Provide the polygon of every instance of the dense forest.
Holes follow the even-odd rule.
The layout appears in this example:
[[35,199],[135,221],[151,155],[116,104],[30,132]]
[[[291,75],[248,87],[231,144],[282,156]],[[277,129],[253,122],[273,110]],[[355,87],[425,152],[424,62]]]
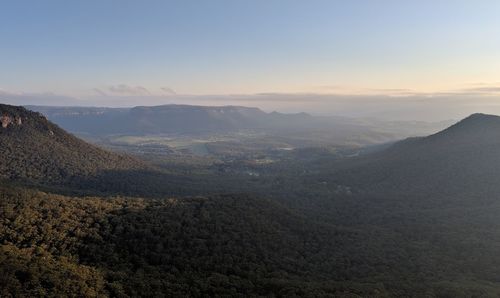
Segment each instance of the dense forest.
[[0,114],[9,119],[19,119],[18,123],[11,123],[0,129],[0,177],[5,178],[49,185],[72,186],[75,180],[80,180],[90,177],[95,177],[103,173],[111,171],[123,171],[137,169],[148,169],[145,164],[131,157],[110,152],[89,144],[68,133],[49,121],[41,114],[29,111],[23,108],[4,105],[0,105]]
[[412,236],[402,232],[406,227],[390,232],[381,228],[344,228],[310,222],[305,218],[276,203],[246,196],[228,196],[159,199],[103,198],[92,197],[75,198],[16,188],[2,187],[0,205],[2,212],[0,225],[1,241],[0,283],[2,296],[187,296],[323,296],[339,297],[374,296],[444,296],[449,297],[494,296],[500,294],[500,289],[495,282],[500,262],[496,251],[462,244],[461,250],[449,250],[462,240],[456,232],[432,245],[418,231]]
[[[384,288],[377,284],[347,283],[343,285],[326,282],[342,272],[353,275],[364,274],[361,267],[359,272],[347,268],[350,259],[347,247],[354,247],[354,242],[361,240],[356,232],[329,227],[304,225],[304,219],[283,207],[271,202],[248,197],[220,196],[216,197],[154,200],[117,198],[72,198],[24,190],[3,188],[1,202],[2,218],[0,230],[2,235],[2,283],[4,294],[29,295],[75,294],[79,292],[89,295],[103,294],[116,296],[201,295],[267,295],[278,293],[283,296],[299,294],[381,293]],[[328,271],[339,266],[339,272]]]
[[86,143],[67,133],[40,115],[21,108],[1,105],[0,114],[21,120],[0,128],[1,159],[0,204],[0,297],[67,296],[77,297],[180,296],[206,297],[215,296],[235,297],[499,297],[500,255],[500,230],[497,171],[500,159],[497,140],[500,117],[475,115],[440,133],[424,138],[410,139],[358,156],[340,158],[325,148],[295,151],[296,158],[267,164],[252,164],[234,161],[222,163],[203,158],[143,156],[135,157],[114,153]]

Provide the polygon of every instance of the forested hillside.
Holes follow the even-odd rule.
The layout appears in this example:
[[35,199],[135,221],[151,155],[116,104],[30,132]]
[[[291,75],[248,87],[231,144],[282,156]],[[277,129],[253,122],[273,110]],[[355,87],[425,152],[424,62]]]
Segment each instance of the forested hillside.
[[[500,118],[486,115],[474,115],[442,132],[425,138],[411,139],[360,156],[339,159],[325,152],[314,157],[260,165],[230,164],[214,165],[178,160],[171,162],[149,159],[150,164],[134,158],[109,152],[83,142],[52,124],[39,114],[11,106],[2,106],[2,127],[0,131],[2,180],[0,186],[0,296],[28,297],[39,296],[148,296],[176,296],[375,297],[499,297],[500,256],[497,249],[500,245],[500,202],[497,198],[497,178]],[[247,175],[249,169],[259,174]]]
[[[61,295],[163,296],[182,295],[200,296],[211,295],[269,295],[273,293],[282,296],[295,295],[319,295],[348,293],[369,294],[384,293],[383,287],[375,283],[340,283],[336,281],[351,276],[363,276],[367,274],[364,263],[369,261],[361,254],[352,254],[359,249],[360,234],[352,231],[306,224],[305,219],[275,203],[248,197],[221,196],[204,198],[166,199],[158,200],[114,198],[72,198],[25,190],[2,187],[0,193],[0,244],[0,289],[2,296],[12,294],[16,296]],[[354,260],[360,264],[350,268]]]
[[[465,196],[474,197],[478,200],[495,199],[500,190],[500,117],[491,115],[475,114],[440,132],[430,136],[418,138],[410,138],[397,143],[387,149],[376,153],[336,162],[322,164],[321,175],[328,175],[328,180],[348,185],[366,191],[377,191],[381,193],[411,192],[415,195],[420,195],[426,197],[445,196],[458,198]],[[471,203],[475,202],[470,198]]]
[[338,228],[330,225],[319,225],[275,203],[250,197],[221,196],[177,199],[173,198],[159,200],[118,198],[72,198],[2,186],[0,190],[0,295],[8,296],[233,296],[378,297],[390,296],[493,297],[500,294],[500,289],[493,278],[497,273],[499,261],[496,254],[482,256],[487,263],[482,263],[480,271],[471,270],[470,264],[477,262],[466,258],[470,252],[462,251],[464,259],[453,259],[442,250],[418,242],[396,232],[375,228],[371,230]]
[[120,194],[154,196],[169,194],[176,194],[199,193],[200,187],[191,189],[192,179],[184,175],[171,175],[165,170],[161,171],[147,163],[131,156],[112,152],[90,144],[72,135],[46,119],[43,115],[18,107],[6,105],[0,105],[0,114],[5,121],[5,127],[0,127],[0,179],[13,181],[21,185],[29,185],[63,193],[96,194]]
[[145,164],[131,157],[110,152],[89,144],[73,136],[47,120],[44,116],[38,113],[29,111],[21,107],[0,105],[0,115],[7,119],[12,119],[12,122],[0,128],[0,177],[9,179],[24,180],[28,182],[36,182],[44,184],[67,185],[76,180],[98,175],[107,171],[120,171],[147,168]]

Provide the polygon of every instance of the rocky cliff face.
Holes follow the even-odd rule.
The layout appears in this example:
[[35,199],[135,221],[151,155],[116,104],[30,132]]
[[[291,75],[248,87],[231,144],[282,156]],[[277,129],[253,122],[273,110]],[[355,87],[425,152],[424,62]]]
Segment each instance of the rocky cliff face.
[[6,105],[0,103],[0,133],[5,132],[18,133],[20,128],[24,132],[33,129],[41,131],[47,131],[51,129],[51,126],[45,116],[40,113],[36,112],[30,111],[22,107],[18,107],[14,106]]
[[1,118],[0,116],[0,120],[2,127],[3,128],[7,128],[12,121],[11,117],[5,114],[4,115],[3,114]]
[[12,116],[7,114],[3,114],[0,118],[1,127],[4,128],[10,127],[8,126],[10,125],[22,125],[22,117],[20,116]]

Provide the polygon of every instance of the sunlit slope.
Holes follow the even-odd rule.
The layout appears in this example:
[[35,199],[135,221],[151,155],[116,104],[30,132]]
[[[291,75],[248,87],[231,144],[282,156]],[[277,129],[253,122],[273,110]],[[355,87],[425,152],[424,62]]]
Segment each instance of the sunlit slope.
[[4,120],[4,124],[0,129],[0,177],[5,179],[53,185],[66,185],[89,177],[93,177],[107,171],[124,171],[148,168],[145,164],[133,158],[107,151],[85,142],[73,136],[49,121],[41,114],[24,109],[26,108],[4,105],[0,105],[0,114]]

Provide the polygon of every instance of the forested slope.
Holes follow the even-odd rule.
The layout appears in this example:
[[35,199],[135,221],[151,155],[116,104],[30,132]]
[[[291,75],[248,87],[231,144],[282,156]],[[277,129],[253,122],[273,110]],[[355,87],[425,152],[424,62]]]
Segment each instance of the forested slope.
[[427,197],[454,197],[466,195],[481,200],[488,199],[494,199],[500,191],[500,117],[491,115],[475,114],[436,134],[426,137],[412,138],[399,142],[380,152],[353,158],[339,162],[325,163],[320,175],[328,175],[327,180],[371,192],[388,193],[408,192]]
[[65,185],[70,184],[75,180],[97,175],[106,171],[120,171],[147,168],[145,164],[131,157],[110,152],[89,144],[69,134],[52,123],[39,113],[32,112],[20,107],[0,105],[0,114],[7,119],[5,127],[0,127],[0,177],[8,179],[14,179],[47,184]]
[[200,193],[200,187],[194,189],[192,178],[185,175],[170,174],[134,157],[105,150],[90,144],[72,135],[46,119],[43,115],[19,107],[0,104],[0,117],[5,121],[6,125],[0,127],[0,180],[14,181],[20,185],[28,185],[58,192],[99,195],[106,194],[118,194],[150,196],[161,196],[167,194],[177,194]]
[[338,282],[350,276],[366,275],[364,250],[359,232],[330,227],[311,225],[305,219],[274,203],[249,197],[219,196],[215,197],[155,200],[116,198],[71,198],[34,191],[1,187],[0,192],[0,290],[3,296],[71,295],[154,296],[189,295],[193,296],[214,295],[239,295],[244,296],[277,294],[283,296],[296,294],[308,296],[349,293],[367,294],[384,293],[383,285],[370,282]]
[[[241,180],[241,176],[168,174],[168,168],[159,170],[134,159],[101,150],[72,137],[40,116],[19,108],[1,106],[10,123],[0,129],[0,140],[8,157],[1,155],[4,180],[0,181],[0,296],[28,297],[37,296],[148,296],[205,296],[413,297],[499,297],[500,256],[497,251],[500,246],[500,203],[495,192],[498,141],[497,118],[479,115],[428,138],[406,140],[380,152],[348,160],[349,165],[323,160],[311,166],[310,172],[298,167],[293,171]],[[57,186],[80,193],[86,190],[94,196],[63,196]],[[434,191],[432,180],[437,180],[445,191]],[[169,194],[189,194],[201,194],[189,197]],[[237,190],[253,194],[234,194]],[[490,190],[479,191],[489,184]],[[24,147],[22,139],[31,146]]]

